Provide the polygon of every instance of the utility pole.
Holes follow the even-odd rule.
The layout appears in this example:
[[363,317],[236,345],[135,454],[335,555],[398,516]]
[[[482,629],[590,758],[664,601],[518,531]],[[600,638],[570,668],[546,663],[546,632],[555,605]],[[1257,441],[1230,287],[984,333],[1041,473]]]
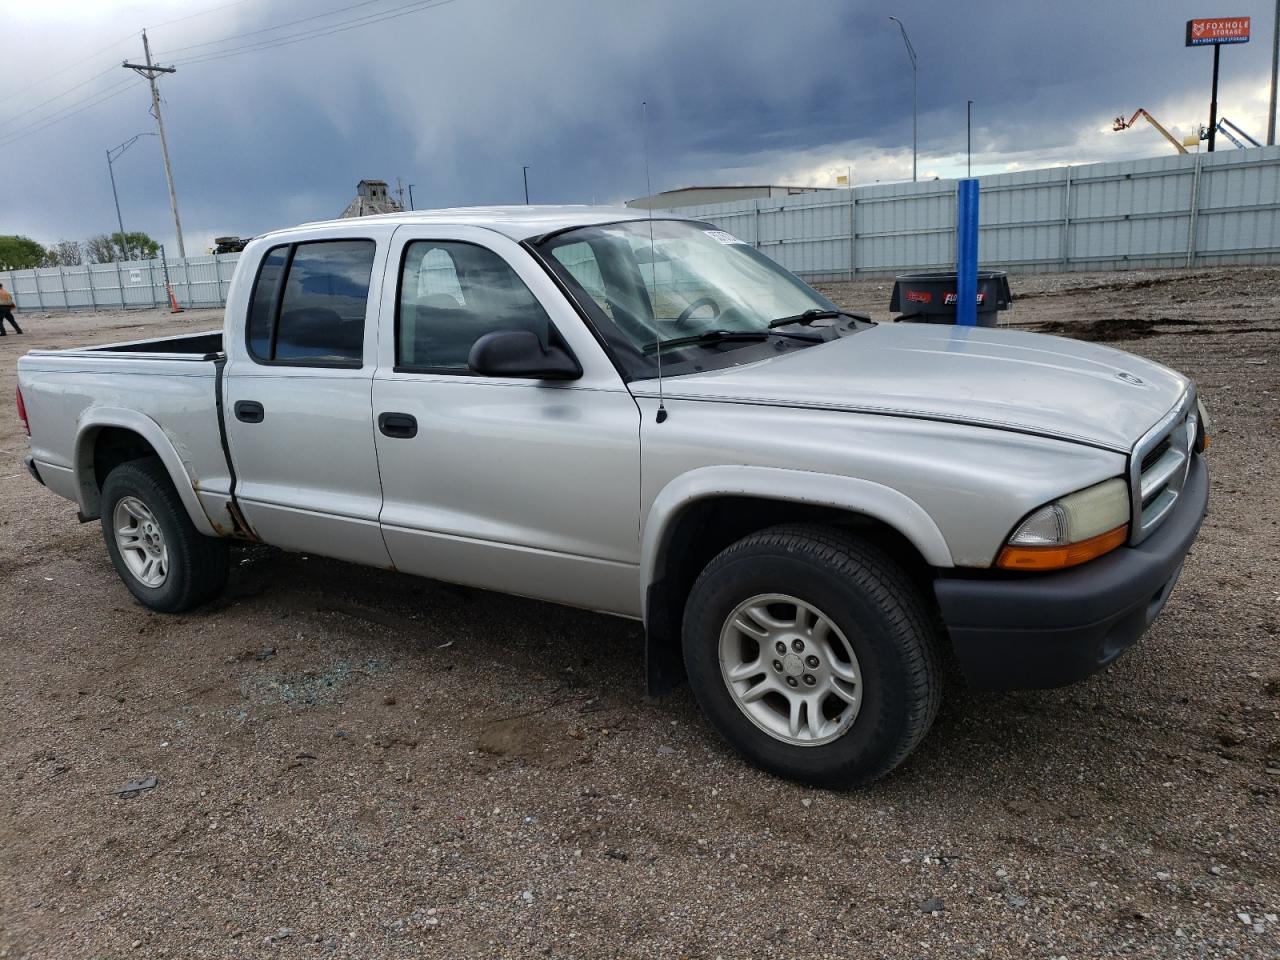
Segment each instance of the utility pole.
[[176,72],[176,68],[158,66],[152,62],[147,35],[144,29],[142,36],[144,50],[145,64],[136,64],[125,61],[122,67],[132,70],[149,81],[152,98],[152,112],[157,124],[171,205],[175,226],[180,257],[185,258],[185,246],[179,213],[161,109],[156,77],[161,74],[171,74]]
[[1276,0],[1273,28],[1273,38],[1272,61],[1267,141],[1267,145],[1274,145],[1276,141],[1277,103],[1277,91],[1278,69],[1280,65],[1280,0]]
[[397,175],[397,188],[398,200],[401,210],[404,211],[404,187],[401,178]]
[[414,184],[408,184],[409,198],[409,206],[411,211],[415,209],[413,194],[413,190]]
[[898,18],[892,16],[888,18],[899,26],[912,66],[913,94],[913,182],[917,181],[918,133],[918,68],[917,57],[904,25]]
[[140,133],[114,148],[106,150],[110,179],[117,216],[119,230],[120,246],[126,260],[128,260],[130,253],[122,220],[121,211],[113,169],[113,162],[131,147],[140,137],[156,135],[149,133]]
[[529,205],[529,200],[528,183],[527,172],[530,166],[525,164],[522,168],[524,187],[524,191],[525,205]]

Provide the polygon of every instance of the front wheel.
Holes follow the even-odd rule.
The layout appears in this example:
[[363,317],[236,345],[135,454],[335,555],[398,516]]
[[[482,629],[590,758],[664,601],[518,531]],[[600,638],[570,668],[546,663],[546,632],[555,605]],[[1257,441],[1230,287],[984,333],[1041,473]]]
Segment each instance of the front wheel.
[[937,627],[920,592],[888,554],[851,534],[815,526],[793,525],[772,528],[747,537],[717,555],[698,578],[686,606],[683,630],[684,658],[694,694],[709,720],[729,743],[756,765],[786,778],[827,787],[860,786],[876,781],[900,763],[927,734],[940,701]]
[[229,570],[229,555],[226,541],[201,535],[195,528],[161,460],[153,457],[122,463],[111,471],[102,486],[101,523],[108,553],[122,581],[140,602],[151,609],[172,613],[190,609],[218,595],[225,585]]

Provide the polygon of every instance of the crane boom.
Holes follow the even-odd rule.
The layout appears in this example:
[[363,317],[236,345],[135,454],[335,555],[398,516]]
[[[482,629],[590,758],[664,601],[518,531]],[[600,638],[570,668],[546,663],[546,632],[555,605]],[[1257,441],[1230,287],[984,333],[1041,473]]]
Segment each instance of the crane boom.
[[[1259,142],[1236,124],[1223,116],[1217,124],[1217,130],[1228,138],[1237,148],[1246,149],[1246,145],[1240,138],[1255,147],[1262,146]],[[1200,140],[1208,139],[1208,127],[1201,127]]]
[[1126,121],[1123,116],[1116,117],[1113,123],[1113,130],[1120,131],[1128,128],[1134,125],[1141,116],[1149,123],[1172,144],[1179,153],[1184,154],[1188,152],[1181,142],[1176,138],[1147,111],[1143,108],[1138,108],[1131,117]]

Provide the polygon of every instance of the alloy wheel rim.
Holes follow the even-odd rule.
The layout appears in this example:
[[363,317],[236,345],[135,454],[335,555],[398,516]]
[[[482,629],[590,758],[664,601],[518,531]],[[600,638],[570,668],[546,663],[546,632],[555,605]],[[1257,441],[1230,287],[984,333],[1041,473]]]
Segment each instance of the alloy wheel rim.
[[756,726],[779,741],[798,746],[816,746],[828,743],[849,731],[862,705],[863,683],[859,662],[848,640],[832,619],[814,605],[793,596],[776,593],[756,595],[738,604],[724,621],[719,642],[719,659],[722,677],[735,703]]
[[162,586],[167,578],[169,567],[168,551],[162,528],[151,510],[138,497],[126,496],[117,502],[113,514],[113,529],[119,553],[131,575],[144,586],[155,588]]

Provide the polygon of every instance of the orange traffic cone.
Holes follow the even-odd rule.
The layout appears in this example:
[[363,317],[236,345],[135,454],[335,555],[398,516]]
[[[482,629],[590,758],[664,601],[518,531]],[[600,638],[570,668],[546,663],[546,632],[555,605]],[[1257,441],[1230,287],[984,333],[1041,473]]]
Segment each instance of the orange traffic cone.
[[167,288],[172,314],[184,312],[182,308],[178,304],[171,285],[170,284]]

